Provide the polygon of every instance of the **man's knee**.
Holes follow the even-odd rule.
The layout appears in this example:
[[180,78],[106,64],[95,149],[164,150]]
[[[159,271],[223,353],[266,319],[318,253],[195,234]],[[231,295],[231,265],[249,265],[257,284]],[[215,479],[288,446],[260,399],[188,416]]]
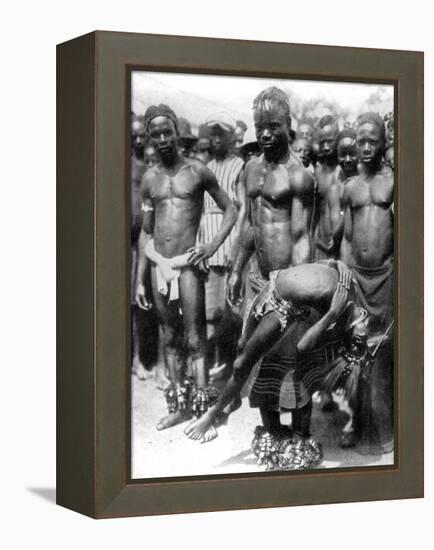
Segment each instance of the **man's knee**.
[[171,325],[163,325],[162,328],[162,332],[164,345],[167,349],[171,349],[176,348],[177,338],[176,330],[175,328],[170,326]]
[[196,332],[188,332],[186,336],[186,345],[188,353],[191,357],[196,358],[203,356],[205,352],[205,343],[203,338],[201,338],[200,334]]
[[244,334],[239,340],[237,346],[237,353],[240,354],[242,353],[245,347],[247,342],[247,339]]

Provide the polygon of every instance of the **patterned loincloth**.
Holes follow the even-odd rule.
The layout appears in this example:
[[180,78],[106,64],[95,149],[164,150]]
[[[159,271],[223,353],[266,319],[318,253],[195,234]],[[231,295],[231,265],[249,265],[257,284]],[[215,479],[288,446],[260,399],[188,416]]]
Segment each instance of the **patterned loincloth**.
[[276,280],[281,270],[270,272],[270,279],[264,288],[257,297],[252,306],[252,311],[254,316],[258,320],[267,314],[271,312],[277,313],[281,325],[281,329],[283,332],[286,328],[288,320],[296,320],[306,317],[307,313],[306,308],[297,308],[289,301],[281,297],[276,288]]

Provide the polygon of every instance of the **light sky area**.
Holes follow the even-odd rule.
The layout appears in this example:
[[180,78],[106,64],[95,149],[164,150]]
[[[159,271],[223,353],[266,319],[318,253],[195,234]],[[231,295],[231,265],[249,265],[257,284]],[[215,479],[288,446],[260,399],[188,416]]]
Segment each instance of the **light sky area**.
[[143,114],[149,105],[157,103],[166,103],[180,116],[187,118],[192,125],[193,131],[214,112],[224,110],[228,112],[236,119],[242,118],[249,127],[244,141],[254,140],[252,109],[253,100],[260,91],[270,86],[276,86],[286,91],[290,96],[291,109],[293,117],[293,126],[296,130],[298,116],[301,112],[301,107],[308,101],[312,102],[311,113],[318,117],[331,113],[331,105],[335,104],[344,117],[354,118],[363,112],[370,110],[377,111],[382,116],[393,109],[393,86],[353,83],[340,83],[320,81],[304,81],[296,80],[186,74],[142,71],[133,71],[132,76],[132,110],[137,114]]

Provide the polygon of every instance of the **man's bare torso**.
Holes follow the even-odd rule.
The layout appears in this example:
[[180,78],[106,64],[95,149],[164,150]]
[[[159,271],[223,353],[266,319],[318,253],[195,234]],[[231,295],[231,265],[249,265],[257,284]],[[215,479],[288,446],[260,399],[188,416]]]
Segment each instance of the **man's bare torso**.
[[389,257],[393,256],[393,215],[391,208],[393,201],[393,172],[387,167],[383,167],[378,173],[370,177],[363,173],[349,180],[346,186],[346,200],[351,210],[352,220],[352,232],[351,241],[353,258],[356,264],[367,267],[374,267],[382,265]]
[[254,232],[255,246],[259,267],[263,276],[268,277],[269,272],[274,270],[288,267],[291,263],[293,241],[291,233],[291,219],[292,203],[299,190],[292,177],[295,171],[304,169],[296,164],[269,164],[261,157],[249,162],[246,171],[246,192],[249,203],[251,220]]
[[200,170],[200,162],[189,159],[185,159],[175,171],[169,171],[160,164],[149,170],[144,179],[144,199],[149,198],[154,209],[154,230],[153,235],[156,251],[166,257],[171,257],[182,254],[195,245],[203,206],[203,198],[204,190]]
[[339,165],[331,166],[324,164],[318,166],[315,170],[315,175],[317,182],[317,223],[315,231],[315,240],[321,242],[325,245],[330,244],[333,234],[333,230],[332,221],[330,215],[330,207],[327,198],[330,192],[332,186],[342,186],[342,170]]

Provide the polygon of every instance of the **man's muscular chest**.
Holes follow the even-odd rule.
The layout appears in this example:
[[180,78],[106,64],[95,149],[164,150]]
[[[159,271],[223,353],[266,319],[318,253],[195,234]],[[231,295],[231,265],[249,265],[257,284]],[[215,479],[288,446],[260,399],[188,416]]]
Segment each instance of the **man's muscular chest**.
[[368,181],[360,177],[353,183],[353,187],[350,196],[350,203],[352,208],[356,209],[368,206],[376,206],[384,208],[388,208],[393,201],[393,183],[387,178],[380,176],[378,176]]
[[187,200],[197,196],[201,189],[199,180],[197,176],[189,170],[183,170],[173,175],[163,172],[159,172],[153,179],[149,188],[149,194],[151,199],[157,201],[165,200],[174,198]]
[[264,166],[260,166],[251,171],[248,175],[246,189],[248,198],[254,201],[257,199],[264,199],[269,203],[275,206],[284,205],[288,205],[292,194],[289,172],[283,165],[277,165],[275,168],[269,168]]

